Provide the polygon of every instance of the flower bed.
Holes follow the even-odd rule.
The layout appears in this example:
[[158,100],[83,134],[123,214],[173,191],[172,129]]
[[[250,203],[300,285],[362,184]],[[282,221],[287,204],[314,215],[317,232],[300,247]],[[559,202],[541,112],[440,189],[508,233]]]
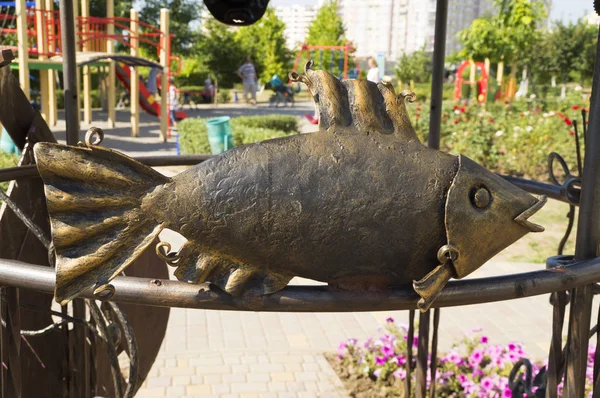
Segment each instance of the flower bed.
[[[573,169],[575,162],[574,120],[577,124],[582,146],[583,140],[581,112],[586,105],[582,99],[562,102],[509,101],[483,105],[477,104],[469,105],[444,102],[442,113],[441,144],[442,149],[457,154],[463,154],[490,169],[501,173],[547,181],[547,157],[550,152],[559,151]],[[421,139],[426,141],[429,125],[429,103],[419,103],[407,105],[414,126]]]
[[[17,166],[18,162],[18,158],[17,156],[13,154],[9,154],[2,152],[0,152],[0,168],[4,168],[13,167]],[[0,188],[5,192],[8,187],[9,182],[0,182]]]
[[[512,397],[512,392],[509,383],[509,374],[515,364],[523,358],[527,358],[527,354],[522,344],[512,343],[505,345],[492,344],[481,330],[476,330],[455,343],[450,351],[439,355],[435,380],[436,386],[436,397]],[[352,397],[405,397],[404,383],[407,376],[406,368],[407,328],[394,322],[390,317],[379,339],[369,339],[363,344],[352,338],[339,344],[337,356],[331,354],[328,359],[343,381]],[[591,393],[593,378],[593,362],[595,347],[590,345],[586,381],[586,393]],[[411,366],[411,385],[415,387],[416,349],[419,340],[415,335],[412,345],[414,351]],[[545,364],[532,363],[534,378]],[[562,385],[559,385],[559,396],[562,396]],[[428,375],[427,385],[429,389],[430,380]],[[531,389],[535,392],[537,385]]]

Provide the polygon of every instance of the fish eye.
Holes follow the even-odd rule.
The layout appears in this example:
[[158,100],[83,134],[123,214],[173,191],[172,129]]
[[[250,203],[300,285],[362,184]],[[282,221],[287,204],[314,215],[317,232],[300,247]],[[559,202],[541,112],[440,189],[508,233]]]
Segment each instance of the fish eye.
[[470,198],[472,203],[475,207],[480,209],[484,209],[490,205],[492,198],[491,194],[488,189],[484,186],[478,186],[473,188],[471,192]]

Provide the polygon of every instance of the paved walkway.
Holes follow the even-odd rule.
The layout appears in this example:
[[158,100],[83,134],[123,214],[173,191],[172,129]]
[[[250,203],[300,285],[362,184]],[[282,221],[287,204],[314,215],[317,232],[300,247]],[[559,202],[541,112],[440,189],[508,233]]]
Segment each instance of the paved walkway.
[[[389,316],[401,321],[407,321],[407,312],[325,313],[260,313],[172,309],[166,336],[154,367],[139,393],[139,397],[296,397],[342,397],[347,396],[340,381],[324,358],[323,353],[335,351],[340,341],[353,337],[362,340],[377,335]],[[443,309],[441,313],[440,336],[440,351],[448,350],[454,341],[476,328],[482,328],[492,343],[505,344],[512,341],[522,341],[533,359],[541,360],[547,356],[551,329],[552,312],[547,295],[519,300]],[[118,112],[118,122],[115,129],[107,129],[103,145],[123,151],[133,156],[171,154],[175,153],[175,139],[160,143],[158,126],[155,118],[143,115],[141,137],[131,139],[128,124],[128,112]],[[492,260],[471,277],[481,277],[523,272],[539,269],[544,265],[507,263]],[[222,106],[215,110],[204,107],[198,110],[188,110],[190,116],[208,116],[271,113],[272,109],[261,107],[248,109],[243,106]],[[296,108],[279,111],[300,116],[313,111],[311,104],[301,104]],[[315,283],[297,278],[291,282],[297,284]],[[59,138],[64,137],[60,124],[57,128]],[[96,111],[95,117],[100,120],[106,116]],[[92,125],[105,128],[103,121]],[[175,170],[162,170],[171,175]],[[304,125],[307,130],[315,127]],[[598,319],[595,312],[591,319]]]

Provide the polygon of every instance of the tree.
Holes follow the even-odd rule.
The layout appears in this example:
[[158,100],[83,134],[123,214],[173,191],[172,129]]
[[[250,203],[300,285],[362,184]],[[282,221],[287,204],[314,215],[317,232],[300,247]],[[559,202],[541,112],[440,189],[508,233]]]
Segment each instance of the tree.
[[[346,44],[345,30],[342,19],[339,14],[339,6],[336,0],[331,0],[320,7],[315,18],[309,26],[306,44],[317,46],[342,46]],[[339,64],[339,59],[343,56],[339,52],[326,50],[319,50],[319,53],[312,54],[314,57],[315,67],[321,69],[328,70],[333,74],[341,77],[342,73],[342,69]],[[304,65],[308,59],[304,54],[299,65]],[[353,67],[353,61],[349,53],[349,68]]]
[[458,33],[459,42],[464,46],[460,53],[464,59],[472,59],[476,61],[482,61],[487,58],[494,62],[505,62],[511,65],[513,76],[516,75],[517,66],[525,67],[530,64],[536,43],[540,40],[541,32],[537,29],[537,25],[546,15],[543,3],[538,1],[522,0],[493,0],[497,11],[493,16],[475,20],[470,27]]
[[259,77],[264,82],[269,81],[275,73],[284,79],[290,69],[291,57],[291,52],[286,48],[285,29],[285,25],[277,16],[273,8],[268,8],[260,21],[251,26],[239,28],[236,33],[235,37],[244,52],[243,55],[251,55]]
[[426,52],[424,47],[420,50],[416,51],[410,55],[406,54],[402,54],[398,60],[396,65],[395,74],[398,79],[404,82],[408,82],[412,80],[417,83],[422,83],[429,82],[431,77],[431,68],[432,64],[431,55]]
[[219,87],[232,87],[234,83],[239,81],[235,72],[243,62],[245,54],[244,50],[238,40],[236,40],[235,33],[229,27],[218,22],[212,18],[206,20],[204,32],[198,39],[193,49],[192,56],[196,58],[193,66],[197,68],[194,72],[194,74],[203,76],[202,80],[206,78],[209,73],[214,74],[218,80]]
[[331,46],[340,46],[345,44],[345,31],[342,19],[339,15],[339,7],[337,1],[331,0],[320,8],[315,18],[311,23],[308,30],[307,41],[308,45]]
[[[171,35],[171,54],[176,54],[185,55],[190,53],[191,49],[197,38],[197,34],[193,30],[192,23],[200,19],[201,7],[193,0],[144,0],[140,13],[140,20],[157,27],[160,27],[160,11],[163,7],[170,10],[170,21],[169,28]],[[140,46],[144,46],[143,42]]]

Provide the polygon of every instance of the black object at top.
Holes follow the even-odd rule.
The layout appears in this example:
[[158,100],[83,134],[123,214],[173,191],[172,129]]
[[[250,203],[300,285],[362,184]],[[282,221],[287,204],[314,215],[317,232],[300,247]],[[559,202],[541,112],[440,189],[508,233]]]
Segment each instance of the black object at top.
[[205,4],[210,12],[218,21],[228,25],[244,26],[253,24],[262,18],[265,12],[269,2],[269,0],[205,0]]

